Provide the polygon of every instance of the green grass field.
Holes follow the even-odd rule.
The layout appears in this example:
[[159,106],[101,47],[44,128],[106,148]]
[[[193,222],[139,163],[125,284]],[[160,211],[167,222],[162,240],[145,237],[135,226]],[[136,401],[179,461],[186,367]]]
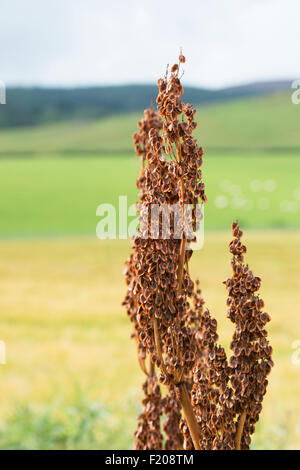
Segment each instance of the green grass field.
[[[131,448],[136,416],[139,410],[140,385],[143,379],[136,362],[134,346],[130,339],[130,325],[120,305],[124,292],[123,263],[129,252],[128,241],[101,241],[96,239],[96,207],[101,202],[117,203],[119,194],[127,194],[130,202],[136,199],[135,181],[139,163],[135,157],[101,157],[4,159],[0,160],[2,193],[7,196],[0,201],[0,221],[2,240],[0,244],[0,291],[1,337],[7,344],[7,364],[1,367],[0,408],[0,448]],[[297,316],[300,272],[298,261],[300,253],[299,230],[267,230],[258,232],[255,228],[299,227],[297,189],[300,159],[296,156],[278,156],[250,153],[245,156],[231,157],[226,154],[208,154],[204,167],[209,199],[205,212],[206,235],[204,249],[195,254],[192,266],[194,276],[200,277],[207,304],[219,321],[221,338],[228,346],[232,329],[225,316],[225,291],[221,282],[229,273],[229,256],[226,249],[230,234],[229,224],[238,215],[242,226],[253,230],[246,231],[251,266],[263,279],[263,293],[268,311],[272,314],[271,339],[275,353],[275,364],[264,409],[252,448],[300,448],[300,422],[298,394],[299,382],[299,368],[291,363],[293,341],[300,338],[300,324]],[[235,200],[243,197],[253,204],[252,209],[234,205]],[[293,211],[282,211],[280,203],[285,200],[293,200]],[[216,198],[224,203],[224,197],[228,198],[228,207],[218,207]],[[260,203],[262,199],[269,201],[269,209]]]
[[[18,159],[12,157],[0,160],[0,185],[3,196],[0,200],[0,236],[5,237],[15,236],[94,235],[97,223],[96,208],[100,203],[112,203],[117,209],[119,195],[127,195],[129,206],[136,201],[136,193],[135,181],[139,171],[140,162],[135,156],[91,157],[81,157],[50,157],[41,159],[33,158]],[[300,183],[299,179],[300,167],[300,159],[298,155],[289,156],[282,154],[274,156],[262,153],[247,153],[240,157],[208,152],[205,157],[203,172],[209,200],[205,207],[205,225],[207,229],[225,229],[237,216],[244,228],[293,228],[300,227]]]
[[[97,223],[96,208],[100,203],[110,203],[117,207],[119,195],[127,195],[129,205],[135,202],[137,194],[135,183],[140,163],[132,152],[131,133],[136,130],[137,115],[115,117],[92,123],[70,123],[25,129],[0,131],[0,339],[6,343],[7,363],[0,366],[0,449],[30,449],[114,449],[131,448],[141,394],[142,375],[137,364],[134,344],[130,340],[131,325],[120,305],[124,294],[123,264],[129,253],[129,241],[97,240],[95,232]],[[299,301],[300,279],[300,179],[299,107],[292,105],[287,93],[203,107],[199,112],[197,135],[207,150],[203,167],[204,180],[207,186],[208,202],[205,207],[205,247],[194,254],[191,268],[193,277],[199,276],[207,305],[218,321],[220,340],[228,348],[232,332],[232,325],[226,318],[226,293],[222,282],[230,273],[228,246],[231,220],[238,218],[244,230],[249,253],[247,259],[255,273],[263,278],[262,296],[273,319],[269,327],[275,362],[264,407],[252,447],[259,449],[300,449],[299,365],[292,363],[293,342],[300,339]]]
[[[276,94],[221,103],[201,107],[197,115],[198,127],[195,134],[201,144],[207,149],[250,149],[275,151],[279,149],[291,150],[300,148],[300,136],[299,132],[300,120],[299,106],[292,105],[290,93]],[[120,153],[132,153],[132,135],[136,130],[138,121],[141,117],[140,112],[122,116],[115,116],[97,121],[85,122],[62,123],[40,126],[32,128],[4,130],[0,131],[0,155],[5,156],[9,154],[35,154],[39,156],[49,155],[49,153],[86,154],[92,152],[97,154]]]
[[[120,304],[125,291],[122,275],[123,263],[129,252],[128,241],[99,241],[94,238],[58,239],[48,240],[3,240],[0,245],[0,291],[1,337],[7,344],[7,364],[0,366],[1,385],[0,390],[0,448],[131,448],[143,377],[136,360],[135,345],[130,339],[131,326]],[[248,260],[255,273],[263,278],[262,296],[272,317],[269,327],[275,362],[263,411],[253,443],[253,448],[300,448],[299,366],[292,364],[293,341],[300,338],[300,325],[298,312],[300,281],[299,257],[300,253],[299,231],[269,232],[252,231],[244,236],[248,247]],[[231,232],[207,232],[203,250],[195,252],[191,266],[193,277],[199,276],[207,305],[218,321],[221,342],[228,348],[233,326],[226,317],[226,291],[221,282],[230,274],[229,255],[227,248]]]

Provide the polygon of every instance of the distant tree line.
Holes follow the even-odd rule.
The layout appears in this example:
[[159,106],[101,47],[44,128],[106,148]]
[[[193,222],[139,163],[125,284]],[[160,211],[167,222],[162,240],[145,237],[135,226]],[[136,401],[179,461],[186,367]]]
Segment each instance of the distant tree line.
[[[6,104],[0,106],[0,128],[23,126],[27,126],[73,119],[82,120],[99,118],[114,114],[142,110],[150,105],[151,101],[155,103],[157,92],[156,86],[148,85],[123,85],[117,86],[70,88],[41,88],[37,87],[29,88],[16,87],[7,89]],[[218,90],[204,89],[186,86],[184,94],[185,101],[196,105],[267,93],[289,87],[290,81],[260,83]]]

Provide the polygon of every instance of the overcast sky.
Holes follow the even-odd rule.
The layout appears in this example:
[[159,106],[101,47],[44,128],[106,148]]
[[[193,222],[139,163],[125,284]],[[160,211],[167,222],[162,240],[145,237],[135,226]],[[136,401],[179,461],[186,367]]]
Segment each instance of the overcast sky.
[[132,83],[152,83],[163,73],[168,62],[173,63],[176,59],[181,45],[187,58],[185,69],[184,83],[200,86],[220,87],[261,80],[289,78],[293,79],[300,78],[300,0],[49,0],[1,0],[0,9],[1,20],[0,39],[0,79],[8,85],[78,85]]

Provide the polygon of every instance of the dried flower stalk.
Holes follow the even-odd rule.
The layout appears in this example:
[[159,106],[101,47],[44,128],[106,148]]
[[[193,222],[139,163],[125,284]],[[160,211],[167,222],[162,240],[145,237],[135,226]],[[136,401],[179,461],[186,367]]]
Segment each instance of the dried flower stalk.
[[[203,158],[203,150],[192,135],[197,124],[194,120],[195,111],[190,104],[185,104],[180,100],[183,90],[179,77],[180,65],[186,61],[181,53],[178,64],[173,65],[170,75],[158,80],[159,95],[157,99],[158,113],[153,109],[145,110],[143,119],[139,123],[139,132],[133,136],[136,153],[142,160],[141,170],[137,185],[140,191],[137,209],[140,216],[139,236],[132,240],[132,253],[126,263],[125,275],[127,286],[127,293],[123,303],[133,324],[139,362],[147,377],[143,388],[145,395],[143,412],[140,416],[135,445],[136,449],[161,449],[163,445],[168,449],[249,449],[251,435],[261,410],[261,402],[267,386],[266,377],[273,364],[271,358],[272,350],[267,341],[264,326],[269,319],[269,315],[262,311],[263,301],[255,294],[260,286],[260,279],[253,276],[247,265],[243,264],[246,248],[241,242],[242,233],[235,221],[232,226],[234,239],[229,246],[232,257],[233,277],[225,282],[228,292],[228,317],[236,324],[231,347],[233,354],[228,362],[224,348],[218,345],[217,322],[204,307],[198,280],[194,283],[189,274],[188,264],[193,253],[188,244],[195,236],[183,229],[180,238],[176,237],[174,226],[170,225],[167,239],[163,235],[164,228],[160,213],[152,214],[153,206],[180,204],[182,212],[182,229],[188,219],[197,228],[195,209],[199,199],[205,204],[206,198],[201,169]],[[162,399],[160,389],[162,384],[168,388],[168,394]],[[162,431],[159,423],[164,414],[167,418]],[[153,231],[153,219],[156,223],[156,231]],[[163,430],[166,436],[164,444]]]

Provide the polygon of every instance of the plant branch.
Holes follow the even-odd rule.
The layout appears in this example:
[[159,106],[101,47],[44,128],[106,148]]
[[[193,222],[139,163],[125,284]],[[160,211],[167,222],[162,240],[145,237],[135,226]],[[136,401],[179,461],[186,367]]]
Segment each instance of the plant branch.
[[237,424],[237,429],[235,437],[235,450],[240,450],[241,444],[241,440],[243,432],[245,421],[247,415],[245,409],[239,416]]
[[144,359],[142,359],[138,354],[138,359],[141,369],[145,374],[147,376],[149,376],[149,373],[147,371]]
[[187,391],[185,383],[182,383],[178,385],[180,389],[180,401],[189,430],[194,446],[195,450],[201,450],[200,445],[200,440],[201,438],[200,433],[200,429],[193,410],[191,403],[190,398]]
[[[186,240],[184,236],[184,186],[183,181],[181,176],[180,178],[181,191],[182,211],[182,221],[183,229],[181,242],[180,246],[180,250],[178,266],[178,285],[177,289],[179,295],[181,292],[182,283],[184,267],[185,256]],[[178,163],[182,162],[181,161],[181,153],[180,138],[178,138],[178,143],[176,144],[177,158]]]

